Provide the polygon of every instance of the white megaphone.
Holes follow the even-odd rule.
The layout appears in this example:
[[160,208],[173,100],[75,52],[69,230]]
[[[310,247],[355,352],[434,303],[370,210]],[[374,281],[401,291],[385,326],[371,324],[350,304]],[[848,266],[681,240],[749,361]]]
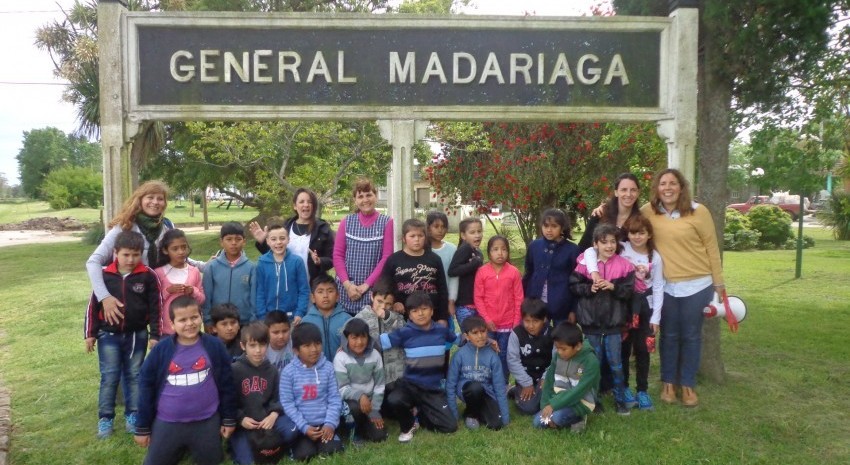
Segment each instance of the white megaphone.
[[723,297],[715,293],[711,302],[703,309],[703,313],[706,318],[712,318],[717,317],[726,318],[728,323],[733,332],[737,330],[737,324],[744,320],[747,314],[747,310],[746,305],[743,300],[736,296],[726,296],[724,291]]

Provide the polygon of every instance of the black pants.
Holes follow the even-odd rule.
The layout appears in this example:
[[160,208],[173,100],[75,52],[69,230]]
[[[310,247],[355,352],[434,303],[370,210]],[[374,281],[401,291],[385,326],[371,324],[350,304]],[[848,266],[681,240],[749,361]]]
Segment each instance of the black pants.
[[177,464],[188,450],[194,463],[200,465],[216,465],[221,463],[224,458],[221,443],[219,414],[217,413],[205,420],[185,423],[173,423],[155,419],[152,426],[152,432],[147,453],[144,460],[144,465],[162,465]]
[[652,334],[649,321],[652,312],[647,300],[647,295],[652,291],[647,291],[640,294],[635,294],[633,298],[633,314],[639,315],[638,328],[629,330],[626,338],[622,343],[622,352],[623,372],[625,387],[629,387],[630,359],[633,352],[635,355],[636,377],[636,391],[647,391],[648,387],[648,380],[650,361],[650,356],[646,344],[646,337]]
[[466,406],[464,417],[469,417],[474,418],[485,425],[488,429],[498,430],[504,426],[497,401],[488,395],[480,382],[474,381],[465,383],[462,389],[463,396]]
[[422,426],[431,430],[444,433],[449,433],[457,431],[457,422],[452,413],[449,409],[445,392],[439,389],[434,390],[421,387],[402,378],[396,381],[396,385],[392,392],[386,397],[385,403],[394,418],[398,420],[401,431],[406,432],[410,431],[414,424],[414,417],[411,408],[418,407],[419,419]]
[[328,455],[342,451],[343,447],[341,440],[336,434],[331,441],[324,443],[320,441],[314,441],[301,433],[292,448],[293,458],[299,461],[306,461],[320,454],[324,455]]
[[[355,431],[362,439],[374,442],[380,442],[386,440],[388,436],[386,429],[378,429],[370,419],[369,415],[363,413],[360,407],[359,401],[350,400],[346,400],[355,422]],[[373,409],[378,408],[379,407],[373,405]]]

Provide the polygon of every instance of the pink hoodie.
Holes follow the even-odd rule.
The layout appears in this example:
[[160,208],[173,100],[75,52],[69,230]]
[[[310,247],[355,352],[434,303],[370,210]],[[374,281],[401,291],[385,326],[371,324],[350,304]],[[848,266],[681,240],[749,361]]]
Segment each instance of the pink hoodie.
[[478,269],[475,277],[474,288],[474,302],[477,311],[486,322],[493,322],[498,330],[511,329],[521,322],[520,308],[524,295],[521,276],[517,268],[507,262],[497,274],[490,262]]

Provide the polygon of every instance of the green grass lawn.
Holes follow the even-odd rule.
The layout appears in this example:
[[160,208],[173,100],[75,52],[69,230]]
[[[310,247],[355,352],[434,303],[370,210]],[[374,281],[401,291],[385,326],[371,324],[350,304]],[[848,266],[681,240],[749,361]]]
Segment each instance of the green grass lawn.
[[[47,203],[42,201],[10,201],[8,202],[0,202],[0,224],[15,223],[38,217],[54,217],[58,218],[73,217],[84,223],[92,223],[100,221],[100,209],[79,208],[60,210],[51,209]],[[229,209],[224,205],[219,206],[219,202],[209,202],[209,222],[219,224],[226,221],[236,221],[245,222],[257,216],[257,210],[249,207],[243,209],[233,205]],[[195,225],[203,224],[203,212],[199,205],[195,205],[194,216],[190,216],[189,202],[179,202],[171,200],[169,204],[166,216],[178,226]]]
[[[391,424],[389,442],[348,451],[323,463],[416,464],[546,464],[565,463],[586,464],[625,463],[631,464],[850,463],[850,373],[848,335],[850,324],[850,242],[831,241],[829,232],[809,229],[805,232],[817,239],[817,246],[804,252],[803,279],[793,280],[795,251],[727,252],[724,257],[728,290],[747,301],[749,313],[738,334],[723,333],[723,357],[729,377],[724,385],[699,384],[701,406],[692,410],[659,404],[655,413],[635,412],[629,417],[617,417],[607,399],[608,413],[591,417],[585,434],[531,430],[529,417],[515,415],[505,431],[462,431],[450,436],[419,432],[410,445],[396,443],[397,427]],[[77,243],[22,245],[0,249],[0,295],[4,304],[0,309],[0,375],[12,394],[11,464],[93,464],[140,463],[144,454],[127,434],[117,433],[106,441],[95,440],[98,379],[97,356],[84,351],[81,320],[90,288],[82,265],[93,248]],[[190,235],[196,258],[206,256],[217,248],[215,233]],[[658,404],[657,356],[653,356],[650,390]],[[515,263],[522,265],[522,254],[515,254]],[[252,246],[247,247],[252,257],[257,258]]]

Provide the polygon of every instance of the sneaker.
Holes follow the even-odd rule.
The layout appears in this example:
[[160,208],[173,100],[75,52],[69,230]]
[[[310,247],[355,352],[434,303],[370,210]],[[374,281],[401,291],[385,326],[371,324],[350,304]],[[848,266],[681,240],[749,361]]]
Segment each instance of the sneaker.
[[586,427],[587,423],[587,416],[583,416],[581,420],[577,422],[570,425],[570,431],[575,434],[578,434],[584,431]]
[[473,430],[477,429],[481,426],[478,420],[472,417],[466,417],[465,420],[465,425],[467,429]]
[[406,443],[410,442],[413,438],[414,432],[416,428],[415,427],[410,430],[411,431],[405,432],[401,432],[398,437],[398,441],[401,443]]
[[641,410],[652,411],[654,410],[654,406],[650,397],[646,391],[638,391],[637,395],[638,407]]
[[615,406],[616,412],[618,415],[625,416],[629,416],[630,414],[630,408],[626,406],[626,404],[622,402],[615,402]]
[[135,434],[136,430],[137,412],[131,412],[125,416],[125,429],[127,433],[131,434]]
[[624,403],[627,408],[634,408],[639,404],[633,392],[630,388],[626,387],[623,392],[622,398],[622,402]]
[[596,401],[593,411],[594,414],[600,415],[605,413],[605,409],[602,403],[601,399],[600,399]]
[[107,438],[112,435],[113,431],[113,419],[103,417],[105,418],[99,418],[98,425],[97,439],[103,439]]

